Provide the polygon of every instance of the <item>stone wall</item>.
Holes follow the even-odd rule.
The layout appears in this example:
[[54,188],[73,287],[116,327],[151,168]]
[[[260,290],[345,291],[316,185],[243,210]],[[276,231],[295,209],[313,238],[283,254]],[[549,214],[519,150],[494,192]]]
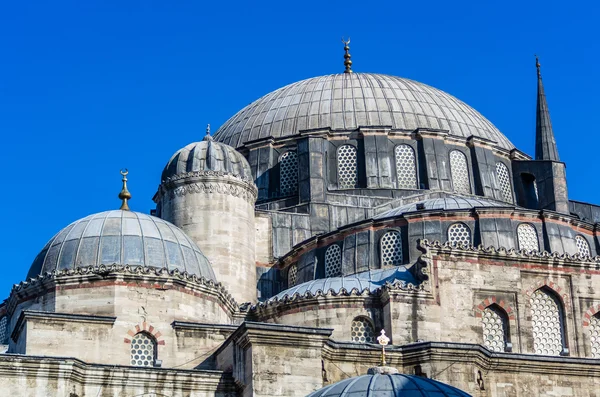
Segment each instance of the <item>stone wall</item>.
[[13,397],[46,397],[50,396],[71,397],[187,397],[235,397],[235,387],[230,374],[217,371],[209,371],[171,370],[155,368],[145,368],[125,367],[116,365],[106,366],[93,365],[73,358],[57,358],[33,356],[0,355],[0,390]]

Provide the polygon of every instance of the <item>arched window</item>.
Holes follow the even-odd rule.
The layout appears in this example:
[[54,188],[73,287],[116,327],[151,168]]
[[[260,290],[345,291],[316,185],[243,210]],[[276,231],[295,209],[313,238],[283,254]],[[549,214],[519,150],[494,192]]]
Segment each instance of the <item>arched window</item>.
[[288,288],[295,286],[297,282],[298,271],[297,264],[293,264],[289,269],[288,272]]
[[450,151],[450,167],[453,186],[455,192],[463,194],[471,194],[471,188],[468,168],[466,156],[461,152],[457,150]]
[[471,232],[468,226],[460,221],[449,226],[447,234],[448,234],[448,241],[451,243],[455,243],[459,245],[471,244]]
[[582,236],[578,234],[575,238],[578,251],[579,255],[583,257],[591,257],[591,253],[589,244],[586,239]]
[[357,149],[351,145],[343,145],[338,148],[337,153],[338,179],[338,187],[341,189],[349,189],[356,188],[358,183],[357,170]]
[[333,244],[328,247],[325,253],[325,277],[334,277],[341,276],[342,272],[341,249],[339,244]]
[[375,343],[375,333],[374,328],[370,320],[364,317],[357,317],[352,321],[351,338],[352,342],[367,343]]
[[396,175],[397,173],[397,185],[399,189],[418,189],[417,183],[416,164],[415,153],[412,147],[406,144],[402,144],[395,147]]
[[560,355],[564,347],[563,313],[562,306],[555,294],[543,287],[533,293],[530,300],[532,315],[532,323],[534,348],[535,354],[552,355]]
[[499,161],[496,165],[496,173],[499,185],[499,188],[502,194],[503,198],[505,202],[513,203],[513,197],[510,179],[509,171],[506,165]]
[[482,317],[482,323],[484,344],[489,350],[497,352],[504,352],[506,348],[506,343],[508,340],[508,319],[506,313],[495,305],[490,305],[483,310]]
[[389,231],[382,236],[380,240],[381,262],[382,266],[398,266],[402,264],[403,257],[402,250],[402,245],[401,234],[397,231]]
[[0,318],[0,345],[4,344],[8,344],[8,320],[7,316],[4,316]]
[[517,228],[517,233],[518,245],[520,250],[524,250],[528,252],[535,252],[539,251],[539,242],[537,232],[533,225],[525,223],[521,223]]
[[595,315],[590,318],[589,332],[590,332],[591,347],[592,357],[596,358],[600,358],[600,313],[596,313]]
[[294,151],[287,151],[281,155],[279,160],[280,168],[280,191],[282,195],[288,195],[296,193],[298,188],[298,162],[297,153]]
[[131,365],[135,366],[148,367],[154,366],[157,352],[155,338],[144,332],[140,332],[134,336],[131,342]]

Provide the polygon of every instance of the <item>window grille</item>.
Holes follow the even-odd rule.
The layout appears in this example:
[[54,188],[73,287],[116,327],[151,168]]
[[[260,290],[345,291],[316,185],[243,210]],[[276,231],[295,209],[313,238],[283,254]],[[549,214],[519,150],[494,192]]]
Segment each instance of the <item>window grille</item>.
[[496,308],[492,306],[488,306],[483,312],[482,321],[484,344],[489,350],[497,352],[504,352],[505,350],[507,335],[507,324],[506,315]]
[[401,234],[397,231],[389,231],[382,236],[380,241],[381,259],[382,266],[391,266],[389,265],[397,266],[402,264],[402,245]]
[[135,366],[148,367],[154,367],[156,351],[156,345],[154,339],[147,334],[142,332],[140,332],[133,337],[131,344],[131,365]]
[[531,299],[532,321],[534,345],[534,350],[536,354],[551,355],[560,355],[563,349],[562,319],[562,311],[556,299],[541,289],[538,289],[532,294]]
[[517,231],[517,237],[519,248],[520,250],[524,250],[528,252],[535,252],[539,251],[539,244],[537,232],[533,226],[529,224],[523,223],[518,226]]
[[509,171],[507,167],[504,163],[498,162],[496,165],[496,171],[497,177],[499,184],[500,189],[505,202],[513,203],[513,198],[511,185],[510,180]]
[[579,255],[583,257],[591,257],[590,247],[587,241],[583,236],[577,235],[575,238],[578,251]]
[[589,332],[590,332],[591,347],[592,357],[596,358],[600,358],[600,312],[590,318]]
[[280,191],[282,195],[288,195],[296,193],[298,188],[298,162],[297,153],[294,151],[287,151],[281,155],[279,162],[280,166]]
[[297,264],[294,264],[289,268],[288,273],[288,288],[295,286],[297,282],[297,278],[298,274]]
[[371,323],[368,319],[362,317],[358,317],[353,320],[352,324],[351,335],[351,339],[353,342],[366,343],[375,343],[375,333],[373,327]]
[[338,186],[342,189],[349,189],[356,188],[358,180],[357,175],[357,149],[351,145],[344,145],[339,147],[337,151],[338,175]]
[[397,179],[397,186],[401,189],[417,189],[416,163],[414,150],[410,145],[402,144],[395,147],[395,155]]
[[471,188],[468,169],[466,156],[461,152],[456,150],[450,151],[450,166],[453,186],[455,192],[463,194],[471,194]]
[[469,228],[465,223],[459,222],[460,223],[455,223],[449,226],[448,231],[448,241],[451,243],[455,243],[459,245],[471,245],[471,232]]
[[342,275],[341,249],[338,244],[333,244],[326,249],[325,256],[325,277],[336,277]]
[[8,320],[7,316],[3,316],[0,320],[0,344],[8,344]]

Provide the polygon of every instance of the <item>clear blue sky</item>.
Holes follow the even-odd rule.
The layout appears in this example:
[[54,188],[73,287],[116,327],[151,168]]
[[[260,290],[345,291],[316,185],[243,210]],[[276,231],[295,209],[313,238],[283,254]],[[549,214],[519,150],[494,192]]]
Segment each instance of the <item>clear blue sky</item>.
[[31,1],[0,2],[0,163],[5,174],[4,191],[0,198],[2,207],[0,300],[8,295],[11,285],[23,280],[34,257],[52,235],[71,222],[91,213],[119,207],[120,167],[130,168],[131,209],[147,213],[153,206],[151,199],[158,185],[162,168],[175,150],[202,137],[207,122],[216,128],[246,104],[277,88],[305,78],[343,71],[341,36],[351,36],[354,70],[391,74],[418,80],[449,92],[477,109],[497,126],[520,149],[533,155],[536,87],[534,53],[540,54],[546,91],[561,158],[567,163],[570,198],[600,204],[599,185],[595,180],[600,142],[598,124],[600,81],[596,70],[600,57],[597,22],[600,6],[597,1],[363,1],[125,1]]

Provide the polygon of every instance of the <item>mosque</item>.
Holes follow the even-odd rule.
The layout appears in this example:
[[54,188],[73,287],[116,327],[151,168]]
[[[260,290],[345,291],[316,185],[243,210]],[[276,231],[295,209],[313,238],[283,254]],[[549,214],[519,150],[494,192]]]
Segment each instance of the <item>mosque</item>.
[[166,163],[154,199],[156,207],[149,215],[129,210],[128,172],[122,171],[121,206],[77,220],[54,235],[33,261],[22,282],[3,292],[0,314],[0,388],[6,396],[130,397],[405,396],[557,396],[600,397],[600,206],[568,199],[566,165],[560,161],[538,60],[535,157],[519,150],[483,115],[450,94],[418,82],[389,75],[353,72],[349,44],[345,44],[345,72],[298,81],[261,97],[232,116],[216,132],[177,151]]

